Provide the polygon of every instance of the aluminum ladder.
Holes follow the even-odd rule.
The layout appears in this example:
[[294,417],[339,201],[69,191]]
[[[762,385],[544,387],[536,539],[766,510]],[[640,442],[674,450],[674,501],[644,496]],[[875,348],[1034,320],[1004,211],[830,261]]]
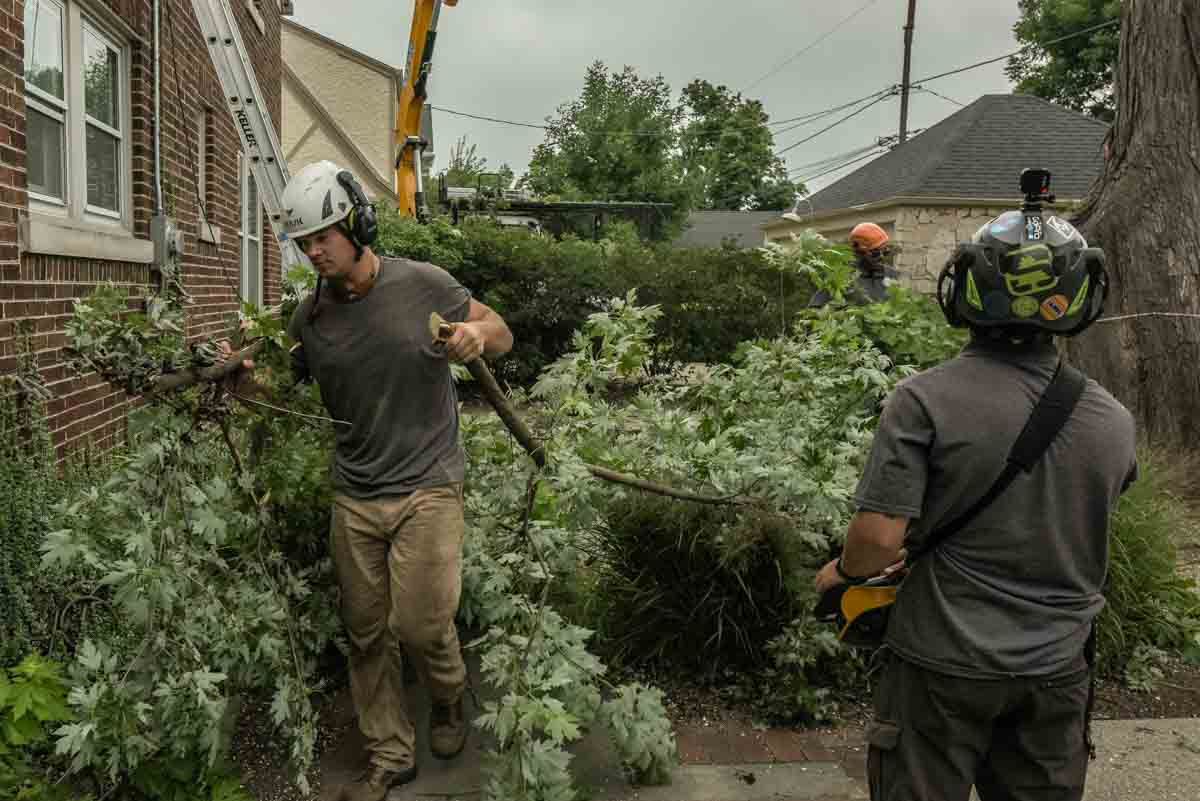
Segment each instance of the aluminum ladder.
[[282,264],[281,281],[286,284],[289,267],[308,263],[296,245],[283,231],[284,213],[282,198],[284,190],[290,177],[280,144],[232,10],[227,0],[192,0],[192,5],[223,91],[226,103],[241,141],[242,149],[256,183],[260,199],[267,212],[272,229],[280,248]]

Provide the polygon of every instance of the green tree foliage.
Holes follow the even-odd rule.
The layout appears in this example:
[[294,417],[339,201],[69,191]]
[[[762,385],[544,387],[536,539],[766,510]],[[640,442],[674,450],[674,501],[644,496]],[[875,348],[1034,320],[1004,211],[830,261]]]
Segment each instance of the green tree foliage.
[[55,788],[47,781],[47,777],[35,762],[36,757],[43,756],[51,741],[51,733],[56,724],[71,720],[73,717],[66,703],[68,686],[59,666],[32,653],[10,670],[0,670],[0,797],[22,801],[48,801],[68,798],[67,788]]
[[[645,303],[661,307],[655,322],[655,346],[648,363],[653,373],[667,372],[689,362],[729,362],[743,340],[781,335],[812,294],[810,279],[796,270],[780,270],[759,250],[683,249],[640,241],[630,226],[610,225],[601,243],[566,237],[561,240],[500,226],[483,219],[470,219],[457,229],[438,219],[424,226],[389,209],[381,211],[379,253],[431,261],[450,271],[483,302],[499,310],[515,334],[514,350],[495,366],[498,374],[514,385],[530,385],[546,366],[572,349],[575,332],[611,297],[620,297],[635,288]],[[848,263],[845,250],[828,247],[828,255]]]
[[682,161],[689,180],[694,184],[699,208],[733,210],[778,210],[790,208],[799,188],[788,179],[785,162],[774,154],[774,138],[767,125],[768,117],[760,101],[747,99],[723,86],[716,86],[704,80],[696,80],[683,89],[681,96],[685,122],[680,139]]
[[691,207],[691,193],[677,156],[681,110],[673,100],[670,87],[661,76],[651,79],[641,78],[631,66],[612,74],[602,62],[596,62],[588,68],[580,97],[559,107],[556,117],[550,120],[545,142],[536,147],[523,183],[539,195],[586,201],[637,201],[675,204],[672,220],[678,224]]
[[455,144],[451,149],[449,165],[443,176],[447,185],[455,187],[476,187],[481,181],[490,187],[510,188],[514,179],[514,172],[508,164],[502,164],[498,170],[493,172],[488,169],[488,160],[477,153],[478,146],[474,143],[468,144],[465,134]]
[[1021,17],[1014,27],[1017,40],[1029,48],[1011,59],[1006,69],[1009,78],[1016,82],[1018,92],[1030,93],[1107,121],[1113,120],[1116,109],[1116,99],[1113,93],[1113,78],[1118,56],[1119,26],[1109,27],[1049,45],[1042,44],[1092,26],[1121,18],[1121,0],[1019,0]]

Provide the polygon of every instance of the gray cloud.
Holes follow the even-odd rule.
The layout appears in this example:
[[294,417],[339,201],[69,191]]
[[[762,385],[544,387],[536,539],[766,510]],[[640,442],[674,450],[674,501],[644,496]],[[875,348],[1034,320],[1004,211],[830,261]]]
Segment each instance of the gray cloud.
[[[586,67],[597,58],[617,69],[628,64],[644,75],[661,74],[676,92],[695,77],[741,89],[808,44],[860,7],[866,0],[829,3],[822,0],[604,0],[462,0],[457,7],[443,9],[430,93],[434,105],[488,116],[537,123],[578,94]],[[828,108],[900,82],[905,0],[878,0],[854,20],[746,94],[761,99],[774,120]],[[1006,53],[1017,46],[1011,30],[1018,17],[1017,0],[918,0],[913,57],[913,80]],[[406,53],[412,6],[392,0],[358,0],[336,3],[297,1],[294,20],[390,64],[401,65]],[[465,134],[494,167],[506,161],[520,174],[541,137],[540,132],[435,113],[435,146],[439,165],[445,165],[452,143]],[[899,128],[899,99],[890,99],[785,155],[790,166],[802,165],[864,145]],[[930,83],[928,87],[966,104],[983,94],[1012,91],[1002,62]],[[952,102],[927,94],[914,94],[910,106],[909,128],[928,127],[959,109]],[[781,149],[837,118],[833,117],[777,139]],[[811,185],[817,186],[841,176],[836,174]]]

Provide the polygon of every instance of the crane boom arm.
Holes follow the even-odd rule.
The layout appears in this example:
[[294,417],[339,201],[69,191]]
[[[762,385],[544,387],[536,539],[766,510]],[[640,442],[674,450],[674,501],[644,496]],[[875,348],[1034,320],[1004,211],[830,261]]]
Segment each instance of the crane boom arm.
[[442,5],[456,6],[459,0],[416,0],[411,29],[402,90],[400,94],[395,132],[398,149],[395,165],[395,188],[401,214],[421,218],[424,214],[424,190],[421,169],[421,155],[427,143],[422,140],[421,123],[427,97],[427,85],[431,68],[439,18]]

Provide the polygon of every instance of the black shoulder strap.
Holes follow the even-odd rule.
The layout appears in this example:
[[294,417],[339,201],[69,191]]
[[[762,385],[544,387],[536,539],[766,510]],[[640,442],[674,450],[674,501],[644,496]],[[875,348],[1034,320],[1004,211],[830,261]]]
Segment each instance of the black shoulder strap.
[[1051,381],[1043,393],[1008,455],[1005,467],[987,492],[959,516],[930,533],[919,551],[908,557],[910,563],[936,548],[952,533],[963,528],[1003,493],[1021,471],[1029,472],[1040,459],[1069,418],[1086,385],[1086,375],[1061,361]]

